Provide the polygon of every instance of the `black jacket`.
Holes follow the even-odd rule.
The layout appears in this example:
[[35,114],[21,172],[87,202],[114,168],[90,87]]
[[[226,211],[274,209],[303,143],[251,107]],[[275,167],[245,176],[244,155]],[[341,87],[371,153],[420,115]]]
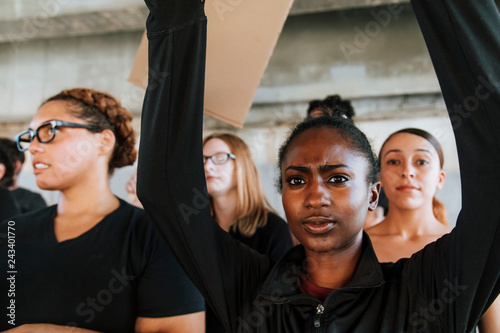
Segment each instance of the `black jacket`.
[[141,201],[188,274],[228,329],[236,332],[470,332],[499,292],[500,254],[500,206],[500,178],[496,176],[500,163],[500,67],[498,63],[500,52],[500,20],[493,0],[458,1],[454,0],[416,0],[412,2],[431,54],[454,127],[459,155],[462,180],[463,208],[453,231],[409,258],[393,264],[379,264],[366,234],[364,234],[363,251],[353,280],[345,287],[332,292],[324,302],[298,291],[296,279],[305,257],[302,246],[295,247],[275,265],[267,257],[259,255],[233,239],[212,221],[208,205],[202,161],[202,122],[206,36],[206,21],[203,5],[199,0],[171,0],[167,1],[146,1],[151,13],[147,21],[150,72],[149,85],[144,103],[138,179],[138,191]]

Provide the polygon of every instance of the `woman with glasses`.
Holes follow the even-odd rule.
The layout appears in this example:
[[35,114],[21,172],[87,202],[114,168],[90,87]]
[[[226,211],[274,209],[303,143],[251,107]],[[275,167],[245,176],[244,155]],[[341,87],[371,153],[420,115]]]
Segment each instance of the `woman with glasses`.
[[131,123],[132,116],[116,99],[108,94],[89,89],[72,89],[63,91],[45,101],[37,111],[30,124],[30,128],[16,136],[19,149],[30,151],[37,185],[43,190],[58,190],[60,194],[57,205],[32,213],[13,218],[12,222],[0,224],[0,232],[7,233],[8,228],[15,231],[15,242],[0,241],[2,268],[8,267],[12,280],[1,279],[0,291],[16,289],[1,301],[3,319],[0,323],[0,330],[16,327],[20,330],[43,332],[87,331],[114,332],[201,332],[204,328],[204,300],[182,270],[167,247],[160,239],[144,211],[130,205],[113,195],[109,185],[109,179],[115,169],[132,164],[136,158],[135,135]]
[[[227,232],[236,239],[275,261],[285,254],[293,245],[290,231],[286,222],[273,212],[263,192],[256,167],[253,161],[249,147],[242,139],[230,133],[215,133],[206,137],[203,141],[203,160],[210,206],[213,218],[223,230]],[[207,332],[222,332],[226,331],[213,314],[211,310],[207,307]]]

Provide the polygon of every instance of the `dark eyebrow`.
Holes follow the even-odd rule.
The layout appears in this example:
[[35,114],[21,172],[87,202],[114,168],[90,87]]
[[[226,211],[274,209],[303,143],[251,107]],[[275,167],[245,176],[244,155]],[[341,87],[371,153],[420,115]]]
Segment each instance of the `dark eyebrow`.
[[[326,172],[334,170],[340,168],[346,168],[351,169],[350,167],[344,164],[336,164],[332,165],[324,165],[320,167],[320,171],[322,172]],[[301,172],[306,173],[310,171],[310,167],[304,166],[293,166],[293,165],[288,167],[285,169],[285,173],[288,170],[295,170]]]
[[401,151],[401,150],[394,149],[392,150],[387,151],[383,156],[384,156],[384,157],[390,153],[402,152]]
[[[384,155],[384,157],[390,153],[394,152],[394,153],[398,152],[402,152],[400,151],[402,150],[395,149],[387,151]],[[428,154],[432,155],[431,151],[430,151],[426,149],[416,149],[415,151],[430,153]]]
[[289,170],[294,170],[305,173],[309,171],[310,169],[309,167],[303,166],[292,166],[294,165],[287,167],[285,170],[285,172]]
[[337,164],[333,165],[325,165],[320,167],[320,169],[322,172],[326,172],[334,170],[340,168],[344,168],[351,169],[348,165],[342,164]]
[[41,126],[51,122],[51,121],[55,121],[53,120],[57,121],[57,119],[52,119],[48,120],[40,124],[36,129],[32,129],[31,127],[28,127],[28,130],[33,130],[33,131],[40,127]]

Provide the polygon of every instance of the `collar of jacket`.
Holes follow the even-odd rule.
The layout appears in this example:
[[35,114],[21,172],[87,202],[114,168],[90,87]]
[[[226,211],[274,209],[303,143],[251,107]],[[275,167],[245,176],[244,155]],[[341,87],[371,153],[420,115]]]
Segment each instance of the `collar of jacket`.
[[[304,247],[302,245],[298,245],[293,248],[281,259],[275,264],[268,276],[264,282],[259,293],[261,297],[274,300],[272,302],[283,303],[288,302],[292,298],[300,298],[302,297],[311,298],[312,296],[301,294],[297,281],[297,274],[306,264],[306,259]],[[363,230],[363,238],[362,251],[356,271],[352,280],[349,284],[339,290],[345,289],[366,288],[373,288],[381,286],[384,282],[384,275],[380,264],[376,256],[371,242],[367,234]]]

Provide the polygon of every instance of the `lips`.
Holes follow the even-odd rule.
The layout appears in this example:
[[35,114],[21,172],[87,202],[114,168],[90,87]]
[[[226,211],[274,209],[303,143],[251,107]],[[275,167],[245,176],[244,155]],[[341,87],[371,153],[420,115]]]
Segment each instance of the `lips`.
[[396,187],[396,190],[403,192],[411,192],[419,190],[417,187],[410,185],[404,185]]
[[304,229],[310,233],[315,234],[323,234],[328,232],[334,228],[336,224],[332,218],[325,216],[313,216],[306,218],[303,223]]
[[33,164],[34,174],[37,174],[50,167],[49,166],[49,165],[42,162],[35,161],[35,162],[31,163]]

